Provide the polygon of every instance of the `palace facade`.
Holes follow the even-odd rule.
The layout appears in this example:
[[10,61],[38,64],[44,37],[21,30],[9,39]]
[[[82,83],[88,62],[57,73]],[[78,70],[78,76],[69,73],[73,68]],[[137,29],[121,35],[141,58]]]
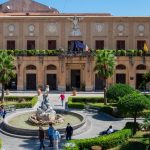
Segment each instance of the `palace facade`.
[[[31,0],[11,0],[0,5],[0,49],[7,50],[36,50],[59,50],[64,51],[65,55],[63,57],[57,56],[47,56],[43,55],[29,56],[16,56],[15,67],[16,77],[10,81],[10,83],[5,87],[11,90],[36,90],[39,85],[44,87],[48,84],[51,90],[68,90],[72,87],[75,87],[80,90],[91,91],[103,89],[103,80],[99,78],[93,70],[95,63],[93,55],[81,55],[90,49],[95,50],[100,49],[112,49],[123,50],[125,51],[129,49],[139,50],[143,49],[145,42],[149,47],[150,43],[150,17],[116,17],[106,13],[106,14],[64,14],[53,8],[50,8],[44,5]],[[142,79],[142,75],[150,70],[150,56],[136,56],[132,57],[126,56],[117,56],[117,61],[116,68],[114,71],[114,75],[107,81],[108,86],[115,83],[125,83],[130,85],[135,88],[138,88]],[[78,40],[81,45],[81,47],[76,47],[76,43]],[[84,44],[86,48],[81,48]]]

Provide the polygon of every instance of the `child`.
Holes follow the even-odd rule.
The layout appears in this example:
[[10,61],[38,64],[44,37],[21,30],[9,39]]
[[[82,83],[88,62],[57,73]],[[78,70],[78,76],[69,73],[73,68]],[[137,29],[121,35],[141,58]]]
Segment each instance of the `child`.
[[59,98],[61,98],[61,99],[62,107],[65,99],[65,97],[64,93],[61,93]]

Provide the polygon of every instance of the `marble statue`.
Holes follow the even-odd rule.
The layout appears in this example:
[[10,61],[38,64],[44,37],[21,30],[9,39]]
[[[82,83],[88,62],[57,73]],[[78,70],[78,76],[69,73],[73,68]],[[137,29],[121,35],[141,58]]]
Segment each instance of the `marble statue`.
[[64,119],[62,115],[56,114],[56,113],[55,109],[54,111],[50,103],[50,98],[49,100],[48,94],[44,94],[43,96],[43,100],[41,104],[37,109],[36,113],[34,115],[30,116],[28,120],[32,123],[38,125],[40,124],[45,125],[51,123],[60,123],[64,121]]

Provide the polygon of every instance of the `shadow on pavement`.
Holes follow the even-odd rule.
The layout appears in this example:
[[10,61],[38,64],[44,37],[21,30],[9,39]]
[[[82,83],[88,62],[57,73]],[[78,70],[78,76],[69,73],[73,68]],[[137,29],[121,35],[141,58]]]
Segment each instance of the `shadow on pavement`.
[[92,118],[103,121],[119,121],[123,119],[119,118],[116,118],[104,113],[98,113],[94,115],[93,114]]

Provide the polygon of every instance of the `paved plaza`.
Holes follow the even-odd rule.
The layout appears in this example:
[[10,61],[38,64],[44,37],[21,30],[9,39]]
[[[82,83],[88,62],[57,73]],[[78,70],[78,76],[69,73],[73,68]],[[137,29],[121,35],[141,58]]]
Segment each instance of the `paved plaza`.
[[[86,119],[87,123],[82,127],[81,128],[76,130],[74,133],[73,139],[78,139],[95,137],[98,136],[101,131],[103,131],[108,128],[109,125],[112,125],[114,129],[119,130],[123,128],[126,122],[133,120],[131,119],[117,119],[108,115],[101,113],[97,113],[97,111],[96,110],[92,110],[84,111],[86,110],[81,111],[77,110],[68,110],[71,111],[77,112],[84,115]],[[3,149],[6,150],[38,150],[39,144],[38,138],[37,140],[17,138],[7,136],[1,133],[0,134],[1,139],[2,137],[3,143]],[[61,102],[59,99],[59,94],[55,93],[56,94],[52,93],[54,94],[49,94],[50,100],[54,109],[65,109],[65,108],[61,106]],[[10,95],[25,95],[32,96],[37,94],[35,92],[27,93],[28,92],[22,93],[18,92],[16,93],[10,93]],[[82,95],[87,96],[103,96],[103,94],[101,93],[89,93],[83,94],[85,93],[81,93],[77,95],[80,96]],[[50,148],[48,146],[48,140],[45,141],[46,149],[46,150],[50,150]],[[70,93],[65,93],[66,99],[72,94]],[[60,148],[61,147],[65,140],[63,139],[62,139],[60,144]],[[39,105],[35,106],[38,107],[38,106]]]

